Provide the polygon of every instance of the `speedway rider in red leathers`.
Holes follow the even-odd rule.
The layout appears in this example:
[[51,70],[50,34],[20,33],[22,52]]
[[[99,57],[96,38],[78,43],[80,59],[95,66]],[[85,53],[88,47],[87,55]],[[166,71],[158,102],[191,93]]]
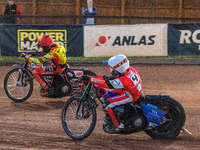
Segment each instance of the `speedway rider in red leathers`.
[[[105,102],[104,100],[103,108],[107,113],[110,117],[114,125],[115,126],[108,127],[104,129],[108,132],[117,132],[121,131],[124,127],[124,125],[116,115],[115,113],[114,115],[113,108],[116,106],[124,106],[123,104],[136,102],[139,97],[140,97],[142,89],[141,84],[141,79],[138,71],[132,67],[129,67],[129,61],[125,55],[118,55],[111,57],[107,62],[110,67],[112,76],[111,77],[103,76],[93,76],[95,77],[84,76],[83,78],[96,85],[99,86],[97,93],[97,94],[101,96],[101,101],[104,97]],[[111,91],[106,91],[101,88],[113,89],[115,89]]]
[[[35,78],[45,90],[40,94],[43,95],[51,94],[52,91],[51,90],[49,86],[43,79],[41,76],[41,75],[58,74],[62,73],[66,66],[66,49],[61,45],[57,43],[54,43],[53,39],[49,35],[45,34],[38,39],[38,46],[42,47],[43,51],[42,51],[45,55],[42,57],[37,58],[35,57],[30,57],[29,55],[23,54],[29,62],[34,64],[37,65],[42,65],[41,67],[31,68],[33,69],[32,73]],[[42,64],[49,61],[51,61],[53,62],[49,65],[51,66],[43,66]]]

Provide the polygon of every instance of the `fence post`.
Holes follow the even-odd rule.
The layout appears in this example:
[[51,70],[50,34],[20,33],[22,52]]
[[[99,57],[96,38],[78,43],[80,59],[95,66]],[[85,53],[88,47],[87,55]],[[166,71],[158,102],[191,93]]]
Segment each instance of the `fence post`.
[[[178,14],[178,18],[182,18],[183,8],[183,0],[179,0],[179,7]],[[177,22],[181,23],[183,21],[180,20]]]
[[[124,17],[125,15],[125,0],[121,0],[121,16]],[[125,22],[125,18],[121,18],[121,24],[124,24]]]
[[[32,15],[35,16],[36,14],[37,5],[36,7],[37,3],[37,0],[33,0],[32,6],[33,4],[33,10]],[[35,17],[33,17],[32,20],[32,24],[33,24],[37,23],[35,21]]]
[[[80,0],[76,0],[76,16],[81,16],[80,15]],[[76,19],[76,24],[80,24],[80,18],[78,17]]]

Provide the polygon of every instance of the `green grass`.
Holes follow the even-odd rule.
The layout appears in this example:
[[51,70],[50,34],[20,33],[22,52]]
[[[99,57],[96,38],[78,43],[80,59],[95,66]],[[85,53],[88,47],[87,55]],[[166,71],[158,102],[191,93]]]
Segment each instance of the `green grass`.
[[[142,60],[147,59],[200,59],[200,55],[197,55],[193,56],[140,56],[128,57],[128,59]],[[67,57],[67,60],[102,60],[110,57]],[[20,57],[3,56],[0,56],[0,61],[7,61],[20,60],[24,60],[24,58]]]
[[17,57],[5,56],[0,56],[0,61],[5,61],[6,59],[6,61],[19,60],[23,60],[25,59],[21,57]]

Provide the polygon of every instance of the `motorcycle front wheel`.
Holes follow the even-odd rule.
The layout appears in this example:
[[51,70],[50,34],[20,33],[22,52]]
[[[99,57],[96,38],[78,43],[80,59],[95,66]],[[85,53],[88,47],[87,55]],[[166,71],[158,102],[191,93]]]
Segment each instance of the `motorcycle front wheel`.
[[68,99],[64,106],[63,105],[61,120],[62,118],[62,125],[64,130],[68,136],[75,140],[79,140],[83,139],[87,137],[91,134],[95,127],[96,123],[96,117],[97,119],[96,112],[96,108],[89,105],[87,101],[82,101],[80,96],[78,95],[74,95]]
[[7,73],[7,74],[4,80],[4,89],[8,97],[12,100],[16,102],[22,102],[26,100],[31,96],[33,89],[33,81],[29,72],[27,71],[22,71],[22,69],[20,68],[15,68],[11,70]]

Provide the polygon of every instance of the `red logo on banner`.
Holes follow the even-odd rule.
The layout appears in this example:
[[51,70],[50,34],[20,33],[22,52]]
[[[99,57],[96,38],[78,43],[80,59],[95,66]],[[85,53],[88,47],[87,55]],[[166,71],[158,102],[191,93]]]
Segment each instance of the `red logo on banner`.
[[99,39],[95,46],[106,46],[106,43],[110,40],[111,36],[103,36],[99,37]]

